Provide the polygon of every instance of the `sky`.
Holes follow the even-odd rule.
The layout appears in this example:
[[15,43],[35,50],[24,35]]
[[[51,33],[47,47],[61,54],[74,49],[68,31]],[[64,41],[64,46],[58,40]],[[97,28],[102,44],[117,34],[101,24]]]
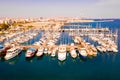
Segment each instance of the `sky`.
[[0,17],[64,17],[77,17],[94,18],[120,18],[120,0],[0,0]]

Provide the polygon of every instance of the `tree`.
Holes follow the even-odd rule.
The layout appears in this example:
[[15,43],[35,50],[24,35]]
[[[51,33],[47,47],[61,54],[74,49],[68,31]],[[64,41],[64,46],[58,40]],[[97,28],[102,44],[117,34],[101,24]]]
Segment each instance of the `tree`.
[[0,26],[0,30],[5,30],[9,28],[9,25],[7,24],[1,24]]

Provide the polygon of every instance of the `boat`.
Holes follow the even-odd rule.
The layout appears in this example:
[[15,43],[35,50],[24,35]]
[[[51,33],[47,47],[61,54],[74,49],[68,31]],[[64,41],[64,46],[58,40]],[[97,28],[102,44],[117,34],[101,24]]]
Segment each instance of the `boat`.
[[44,54],[47,54],[48,53],[48,49],[46,47],[44,50]]
[[7,52],[4,58],[6,59],[4,60],[8,60],[18,55],[19,55],[19,54],[22,50],[23,49],[19,47],[15,47],[13,48],[12,48],[8,50],[7,51]]
[[92,51],[93,56],[97,56],[97,50],[94,45],[90,45],[90,47]]
[[64,61],[66,58],[66,46],[62,45],[60,45],[58,49],[58,58],[60,61]]
[[77,56],[76,50],[72,47],[70,49],[70,54],[72,58],[76,58]]
[[54,57],[56,56],[57,48],[54,48],[52,51],[51,56]]
[[41,46],[38,50],[36,54],[37,57],[38,55],[38,57],[43,55],[43,50],[45,49]]
[[96,47],[98,51],[102,52],[106,52],[107,50],[105,49],[110,49],[106,47],[106,48],[102,46],[98,46]]
[[78,41],[79,37],[75,36],[74,41],[75,43],[79,43],[79,39]]
[[85,57],[83,58],[87,57],[87,53],[85,48],[80,48],[79,52],[80,56]]
[[25,56],[27,57],[25,58],[29,58],[34,56],[37,51],[37,49],[33,48],[29,48],[27,51]]
[[112,47],[112,51],[116,53],[118,52],[118,49],[114,47]]

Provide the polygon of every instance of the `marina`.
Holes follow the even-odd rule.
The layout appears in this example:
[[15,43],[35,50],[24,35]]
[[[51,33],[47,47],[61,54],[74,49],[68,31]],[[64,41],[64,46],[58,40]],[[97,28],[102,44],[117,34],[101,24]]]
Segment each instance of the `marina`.
[[[67,52],[70,52],[71,57],[75,58],[78,56],[76,55],[84,57],[91,56],[97,56],[98,52],[98,51],[102,53],[111,52],[117,53],[118,51],[118,46],[116,42],[118,42],[117,40],[118,36],[118,32],[116,29],[116,32],[112,33],[109,28],[104,28],[100,26],[98,26],[95,28],[91,27],[93,26],[86,25],[80,26],[82,25],[76,25],[75,27],[74,23],[72,27],[71,25],[61,25],[57,23],[56,25],[52,26],[53,27],[57,28],[55,29],[45,29],[45,31],[42,30],[37,28],[38,29],[31,29],[24,32],[20,32],[12,34],[11,36],[7,35],[6,35],[5,39],[5,43],[9,43],[10,49],[11,50],[7,52],[10,52],[12,50],[16,49],[11,45],[15,45],[18,47],[23,50],[26,50],[26,56],[24,57],[32,57],[35,55],[40,57],[41,55],[46,54],[53,56],[51,57],[58,56],[58,60],[63,61],[66,59]],[[26,43],[30,42],[28,41],[35,39],[33,38],[38,36],[40,36],[39,40],[33,42],[33,44],[27,45]],[[91,44],[91,43],[86,41],[84,38],[85,37],[92,40],[93,41],[98,43],[98,45]],[[70,44],[69,39],[65,39],[65,35],[62,35],[65,33],[70,37],[73,42],[71,43]],[[9,54],[5,53],[3,54],[6,54],[5,58],[7,60],[10,58],[6,58]],[[68,27],[68,29],[64,28],[66,26]],[[16,55],[18,55],[19,52],[17,52]],[[78,49],[78,53],[77,51]]]
[[[6,66],[7,64],[10,68],[18,66],[22,66],[17,69],[18,74],[14,69],[12,69],[10,71],[15,71],[10,74],[16,74],[17,78],[24,79],[29,79],[32,80],[32,76],[36,76],[37,77],[33,79],[39,79],[44,78],[44,79],[46,78],[41,75],[45,74],[49,77],[46,79],[50,78],[51,79],[56,78],[62,76],[61,78],[59,79],[63,79],[67,76],[63,76],[61,75],[63,74],[68,76],[67,74],[71,75],[71,79],[73,79],[72,75],[76,76],[77,80],[79,78],[88,79],[84,77],[81,76],[84,75],[89,75],[94,76],[91,74],[92,70],[99,75],[102,74],[103,69],[107,75],[108,74],[112,71],[109,70],[114,67],[110,65],[114,65],[117,69],[114,69],[114,74],[118,69],[117,65],[112,63],[119,63],[119,35],[119,28],[116,28],[112,29],[112,27],[106,27],[101,21],[101,28],[98,29],[98,26],[96,29],[96,22],[91,22],[93,23],[88,23],[88,25],[85,24],[85,26],[89,26],[89,24],[93,24],[91,27],[80,27],[77,22],[76,27],[74,27],[75,23],[71,26],[63,25],[57,29],[55,30],[50,29],[42,30],[39,28],[32,28],[28,30],[22,31],[15,31],[10,34],[14,33],[14,35],[8,38],[9,34],[5,34],[4,39],[0,44],[4,47],[0,50],[2,51],[2,55],[0,58],[0,65],[5,65],[4,67],[8,70],[5,72],[9,73],[9,71]],[[9,59],[5,59],[6,53],[7,55],[9,51],[13,51],[13,47],[15,51],[15,49],[19,49],[21,50],[17,52],[20,54],[16,54]],[[26,76],[23,78],[19,78],[21,77],[17,75]],[[2,76],[7,73],[2,72],[4,73],[0,75]],[[103,63],[105,67],[106,66],[104,70],[103,68]],[[25,67],[29,67],[29,69],[25,69]],[[56,73],[56,77],[52,75]],[[5,54],[3,54],[3,51],[5,51]],[[119,72],[115,73],[119,75]],[[28,78],[28,76],[31,76],[31,77]],[[110,26],[112,25],[108,25],[106,26]],[[29,57],[26,55],[30,55]],[[31,75],[31,73],[35,73],[33,74]],[[112,77],[112,79],[114,78],[116,77]],[[81,73],[78,75],[76,74]],[[96,79],[98,79],[99,78],[94,78]],[[108,24],[107,21],[106,24]],[[13,46],[16,45],[16,47]],[[23,72],[26,71],[26,73]],[[89,78],[92,79],[94,79],[93,78]],[[16,79],[12,79],[15,80],[17,80]]]
[[120,13],[119,9],[120,5],[120,0],[0,0],[0,58],[0,80],[120,80]]

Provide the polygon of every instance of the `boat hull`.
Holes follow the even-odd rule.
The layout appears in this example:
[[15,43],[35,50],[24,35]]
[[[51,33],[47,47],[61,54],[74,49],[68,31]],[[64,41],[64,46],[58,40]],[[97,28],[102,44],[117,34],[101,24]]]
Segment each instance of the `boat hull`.
[[60,61],[64,61],[66,58],[66,53],[58,53],[58,58]]

